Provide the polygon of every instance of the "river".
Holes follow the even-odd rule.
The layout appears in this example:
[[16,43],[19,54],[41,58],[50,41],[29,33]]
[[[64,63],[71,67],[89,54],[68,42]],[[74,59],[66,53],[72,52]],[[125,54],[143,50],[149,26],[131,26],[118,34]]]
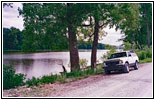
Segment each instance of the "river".
[[[42,77],[43,75],[58,74],[63,71],[62,64],[64,65],[67,70],[67,72],[70,72],[70,67],[68,67],[70,61],[69,52],[46,52],[28,53],[21,53],[17,52],[19,53],[4,53],[3,56],[3,64],[10,65],[14,66],[16,73],[21,73],[26,74],[26,78],[38,77]],[[91,54],[91,50],[79,50],[79,55],[80,59],[86,59],[88,61],[87,65],[90,65]],[[101,57],[104,54],[109,50],[98,50],[97,53],[97,61],[98,59],[100,63],[102,62]]]

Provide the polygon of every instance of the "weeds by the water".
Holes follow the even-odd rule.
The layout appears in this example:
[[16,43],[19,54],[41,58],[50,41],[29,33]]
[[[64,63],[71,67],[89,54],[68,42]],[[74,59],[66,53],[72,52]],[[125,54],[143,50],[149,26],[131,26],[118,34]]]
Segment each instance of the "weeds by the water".
[[32,77],[31,79],[27,79],[26,83],[25,81],[24,83],[25,77],[25,75],[23,74],[15,74],[15,70],[10,66],[5,66],[4,64],[3,69],[3,89],[8,89],[18,87],[16,86],[28,85],[29,87],[36,86],[43,84],[53,83],[58,82],[64,83],[69,81],[72,81],[80,79],[87,77],[91,75],[99,74],[102,73],[102,69],[100,65],[99,64],[96,70],[90,68],[86,68],[82,70],[74,70],[73,72],[65,73],[64,73],[60,75],[54,75],[44,76],[40,78],[38,78]]
[[45,84],[50,83],[59,82],[64,83],[69,81],[66,80],[72,81],[80,79],[87,77],[91,75],[99,74],[103,72],[102,71],[101,65],[98,65],[98,68],[96,70],[89,68],[86,69],[82,71],[83,70],[75,70],[72,72],[68,73],[64,73],[60,75],[43,76],[42,78],[37,78],[33,77],[32,79],[28,79],[26,82],[26,83],[29,87],[33,86],[37,86],[41,84]]

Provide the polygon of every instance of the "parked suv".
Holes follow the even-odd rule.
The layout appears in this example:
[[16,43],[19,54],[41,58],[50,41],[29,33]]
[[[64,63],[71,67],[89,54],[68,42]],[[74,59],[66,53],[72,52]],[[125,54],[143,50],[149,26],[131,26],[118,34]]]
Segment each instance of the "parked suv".
[[109,59],[103,62],[103,67],[105,74],[108,74],[112,71],[122,71],[126,73],[129,73],[130,69],[129,71],[129,67],[134,67],[135,71],[136,70],[138,69],[138,65],[137,65],[139,61],[139,59],[137,55],[132,51],[123,51],[125,52],[121,52],[110,54],[112,55],[108,58]]

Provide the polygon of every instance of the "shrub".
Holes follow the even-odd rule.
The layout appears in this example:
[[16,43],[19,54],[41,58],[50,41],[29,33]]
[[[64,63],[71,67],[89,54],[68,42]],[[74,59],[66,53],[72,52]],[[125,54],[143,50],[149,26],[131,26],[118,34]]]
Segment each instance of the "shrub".
[[80,76],[80,72],[81,74],[80,70],[76,69],[78,70],[75,70],[69,73],[66,73],[66,77],[69,78],[76,77]]
[[36,86],[40,85],[40,79],[38,78],[32,77],[32,79],[28,79],[26,82],[26,83],[29,87],[32,86]]
[[85,59],[80,59],[79,61],[79,65],[83,68],[85,68],[87,65],[88,61]]
[[145,48],[142,50],[137,50],[135,51],[140,60],[143,60],[148,58],[152,58],[152,48]]
[[15,71],[12,66],[9,66],[3,65],[3,89],[8,89],[13,88],[24,85],[24,81],[26,76],[23,74],[15,74]]
[[66,81],[66,77],[67,79],[66,74],[66,73],[61,74],[63,75],[58,75],[57,80],[62,83],[65,83]]
[[57,79],[57,75],[53,75],[49,76],[44,76],[40,79],[41,81],[41,83],[54,83]]
[[29,87],[33,86],[37,86],[41,84],[52,83],[54,83],[57,79],[57,75],[52,75],[50,76],[43,76],[42,78],[38,78],[32,77],[32,79],[28,79],[26,82],[26,83]]

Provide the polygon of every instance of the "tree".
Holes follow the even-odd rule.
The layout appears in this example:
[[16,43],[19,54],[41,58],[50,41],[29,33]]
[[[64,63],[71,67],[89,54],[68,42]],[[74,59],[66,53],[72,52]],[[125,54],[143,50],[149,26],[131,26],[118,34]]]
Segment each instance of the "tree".
[[11,29],[5,28],[3,28],[3,50],[21,50],[21,47],[23,36],[22,32],[18,29],[13,27],[9,28]]
[[[141,3],[137,6],[139,6],[139,15],[137,15],[139,19],[136,23],[138,23],[138,27],[135,28],[131,30],[132,29],[128,30],[124,31],[124,32],[126,36],[126,37],[122,39],[124,42],[128,42],[135,46],[137,49],[141,49],[145,47],[146,46],[150,47],[150,46],[152,42],[152,33],[151,35],[152,31],[152,4],[148,3]],[[144,5],[146,6],[148,7],[144,7]]]
[[[60,4],[54,3],[42,3],[44,4],[35,3],[31,4],[25,3],[23,5],[23,10],[19,10],[21,15],[24,17],[24,23],[27,35],[31,35],[32,33],[32,36],[28,36],[26,37],[31,37],[30,41],[33,41],[31,44],[30,48],[33,47],[38,46],[38,43],[36,39],[35,38],[40,34],[45,34],[46,37],[48,34],[48,38],[52,38],[49,40],[55,40],[55,38],[54,36],[58,36],[56,39],[58,39],[63,36],[66,37],[66,35],[69,39],[69,49],[70,53],[71,71],[75,70],[73,69],[78,69],[80,68],[79,63],[79,57],[77,45],[77,36],[76,38],[77,32],[77,27],[81,25],[82,21],[87,18],[86,14],[88,11],[87,6],[89,5],[85,4],[67,3],[58,3]],[[25,42],[28,42],[30,40],[25,40]],[[30,43],[26,44],[27,45]]]
[[[89,37],[93,37],[93,44],[91,58],[91,66],[92,68],[96,68],[96,59],[97,47],[99,38],[99,34],[100,36],[101,32],[103,32],[102,34],[106,35],[107,33],[102,31],[102,29],[107,26],[109,25],[110,29],[111,28],[114,26],[116,26],[116,30],[121,28],[122,32],[129,30],[136,29],[134,28],[138,26],[139,25],[135,24],[137,20],[138,20],[136,16],[139,14],[137,10],[138,10],[137,4],[107,4],[109,3],[104,4],[100,4],[96,3],[97,4],[91,4],[90,10],[91,8],[90,14],[93,18],[93,25],[90,25],[91,27],[93,26],[93,33],[90,32],[90,34],[85,34]],[[89,32],[89,29],[88,30]]]
[[146,26],[147,40],[147,44],[150,49],[151,42],[150,44],[150,42],[151,38],[150,40],[150,35],[151,31],[149,30],[152,30],[152,4],[148,3],[145,3],[141,4],[141,13],[143,17],[144,22]]
[[[89,25],[82,26],[82,27],[83,28],[79,29],[81,33],[82,32],[84,35],[84,39],[89,40],[87,41],[92,41],[92,46],[91,61],[91,66],[92,68],[96,68],[96,58],[98,43],[99,38],[102,37],[102,36],[107,34],[106,32],[102,30],[105,27],[109,24],[111,19],[110,18],[110,14],[112,13],[110,13],[114,7],[114,4],[106,3],[95,3],[91,4],[88,5],[90,5],[89,8],[90,9],[92,10],[89,12],[90,17],[89,22],[90,20]],[[81,36],[78,37],[82,38]],[[88,39],[85,38],[89,37],[88,38]]]
[[113,8],[114,5],[112,4],[92,4],[93,9],[92,11],[92,15],[94,18],[94,24],[95,22],[93,37],[94,35],[93,44],[91,56],[91,66],[92,68],[96,68],[96,59],[97,49],[99,37],[99,32],[100,28],[102,28],[108,25],[108,24],[110,20],[109,21],[110,15],[112,13],[110,13]]

